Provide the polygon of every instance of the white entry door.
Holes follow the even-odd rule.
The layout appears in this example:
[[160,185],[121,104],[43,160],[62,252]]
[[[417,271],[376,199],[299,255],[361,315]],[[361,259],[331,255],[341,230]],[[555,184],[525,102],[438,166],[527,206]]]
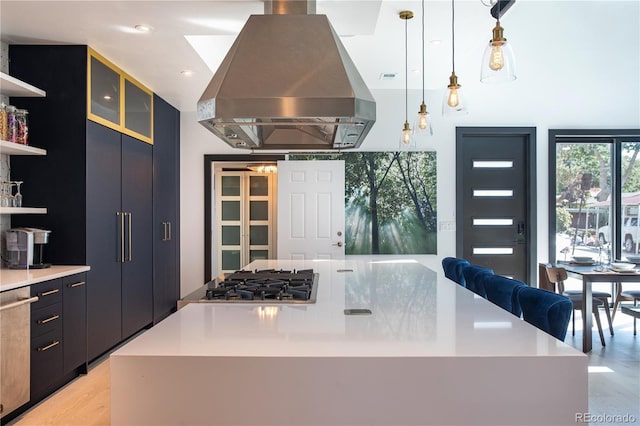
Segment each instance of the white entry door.
[[344,259],[345,247],[344,233],[345,223],[345,173],[343,160],[320,160],[318,161],[278,161],[278,215],[277,227],[278,231],[277,246],[278,259]]

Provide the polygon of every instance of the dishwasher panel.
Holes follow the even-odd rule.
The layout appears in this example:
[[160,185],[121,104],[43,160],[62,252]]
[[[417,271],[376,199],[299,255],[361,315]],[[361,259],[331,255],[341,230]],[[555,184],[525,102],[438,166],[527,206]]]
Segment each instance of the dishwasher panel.
[[30,298],[30,287],[25,287],[0,293],[0,418],[13,411],[29,401],[30,397],[30,304],[39,299],[36,297]]

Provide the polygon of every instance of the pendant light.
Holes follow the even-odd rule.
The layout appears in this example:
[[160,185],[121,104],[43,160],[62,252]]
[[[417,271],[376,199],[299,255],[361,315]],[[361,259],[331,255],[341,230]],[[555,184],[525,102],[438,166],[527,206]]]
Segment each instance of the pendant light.
[[410,127],[408,120],[408,46],[408,29],[407,24],[408,20],[413,18],[413,11],[400,11],[399,17],[405,21],[405,121],[400,137],[400,148],[403,149],[414,147],[415,143],[413,130]]
[[431,120],[431,116],[427,109],[424,98],[425,98],[425,45],[425,26],[424,22],[425,12],[425,1],[422,0],[421,4],[422,10],[422,80],[422,103],[421,103],[414,127],[414,131],[419,135],[426,134],[432,136],[433,132]]
[[493,30],[493,36],[486,48],[482,59],[481,76],[481,82],[486,83],[502,83],[512,81],[516,79],[515,66],[515,58],[511,47],[504,35],[504,30],[500,23],[501,12],[498,8],[496,24]]
[[444,115],[460,115],[467,114],[467,110],[460,84],[458,82],[458,78],[455,72],[455,11],[454,0],[451,1],[452,11],[452,73],[449,79],[448,89],[445,93],[445,96],[443,100],[442,109]]

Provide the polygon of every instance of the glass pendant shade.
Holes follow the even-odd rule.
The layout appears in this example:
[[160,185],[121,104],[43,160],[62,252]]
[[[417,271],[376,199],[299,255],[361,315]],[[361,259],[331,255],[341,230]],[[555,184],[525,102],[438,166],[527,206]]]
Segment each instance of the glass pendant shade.
[[445,93],[443,100],[442,109],[443,115],[463,115],[468,113],[467,107],[461,86],[457,81],[457,77],[454,72],[450,77],[450,82]]
[[427,111],[425,102],[420,105],[420,109],[416,117],[415,123],[413,128],[416,135],[427,135],[432,136],[433,134],[431,114]]
[[415,148],[414,131],[411,129],[408,121],[405,121],[402,132],[401,131],[399,142],[400,150],[405,150],[411,148]]
[[515,59],[511,45],[504,36],[504,30],[501,26],[498,20],[493,30],[493,37],[488,44],[485,49],[482,61],[481,76],[481,82],[486,83],[502,83],[512,81],[516,79],[515,64]]

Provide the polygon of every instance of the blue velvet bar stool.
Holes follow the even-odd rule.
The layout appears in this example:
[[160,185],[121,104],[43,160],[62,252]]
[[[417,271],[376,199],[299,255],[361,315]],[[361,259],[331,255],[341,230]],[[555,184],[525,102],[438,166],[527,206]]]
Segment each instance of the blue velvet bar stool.
[[486,292],[483,285],[482,280],[483,275],[493,275],[494,271],[490,268],[485,267],[477,265],[472,264],[463,268],[462,272],[467,288],[484,298],[487,298]]
[[517,294],[518,301],[521,307],[524,320],[542,330],[562,341],[564,341],[573,309],[572,301],[567,297],[553,292],[528,286],[518,287]]
[[[589,309],[585,309],[582,305],[582,290],[575,290],[565,291],[564,282],[568,277],[566,269],[558,267],[545,266],[546,275],[548,280],[560,294],[569,297],[573,304],[573,310],[580,310],[583,315],[589,315]],[[614,334],[608,303],[608,298],[610,294],[604,292],[592,291],[592,310],[602,346],[606,346],[602,326],[600,319],[599,307],[603,305],[608,322],[611,335]],[[572,318],[572,334],[575,335],[575,314]]]
[[487,295],[488,300],[516,316],[520,317],[522,312],[517,295],[519,287],[527,286],[521,281],[498,275],[492,275],[486,274],[481,277],[482,283]]
[[442,259],[442,264],[445,276],[446,277],[463,286],[466,286],[465,280],[462,273],[463,268],[471,264],[467,260],[453,257],[446,257]]

